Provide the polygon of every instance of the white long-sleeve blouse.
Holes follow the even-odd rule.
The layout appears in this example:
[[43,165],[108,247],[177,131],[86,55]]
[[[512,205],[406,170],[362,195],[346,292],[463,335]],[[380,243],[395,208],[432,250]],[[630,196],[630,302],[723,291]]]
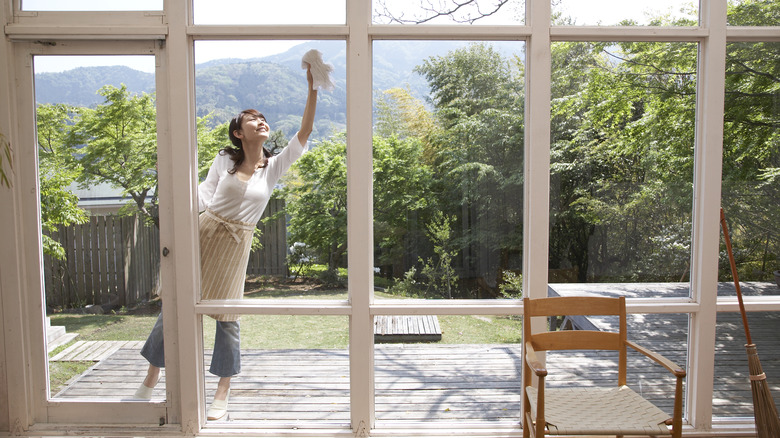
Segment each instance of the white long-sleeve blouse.
[[305,144],[301,144],[296,133],[280,154],[269,158],[266,166],[255,171],[248,181],[242,181],[234,174],[228,174],[234,163],[228,155],[217,154],[205,180],[198,185],[199,211],[208,209],[227,219],[253,224],[258,222],[269,201],[275,185],[281,177],[289,168],[305,151]]

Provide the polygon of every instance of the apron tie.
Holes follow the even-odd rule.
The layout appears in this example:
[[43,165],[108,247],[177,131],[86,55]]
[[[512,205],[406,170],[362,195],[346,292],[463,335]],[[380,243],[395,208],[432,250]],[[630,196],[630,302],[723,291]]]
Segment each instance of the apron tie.
[[[245,230],[253,230],[255,226],[244,222],[230,220],[222,217],[208,209],[205,212],[206,215],[217,221],[219,225],[223,226],[228,233],[232,236],[237,243],[241,243],[241,238],[238,231]],[[207,235],[210,239],[219,226],[210,230]]]

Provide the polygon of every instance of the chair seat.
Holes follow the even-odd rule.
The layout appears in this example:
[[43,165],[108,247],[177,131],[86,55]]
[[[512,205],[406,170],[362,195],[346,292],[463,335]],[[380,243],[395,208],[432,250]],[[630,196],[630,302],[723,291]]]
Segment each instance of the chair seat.
[[[671,417],[626,386],[610,388],[581,387],[567,388],[545,388],[545,403],[544,416],[547,427],[551,434],[568,435],[593,434],[606,435],[668,435],[672,434],[664,422]],[[529,386],[527,392],[530,399],[532,418],[536,418],[537,389]]]

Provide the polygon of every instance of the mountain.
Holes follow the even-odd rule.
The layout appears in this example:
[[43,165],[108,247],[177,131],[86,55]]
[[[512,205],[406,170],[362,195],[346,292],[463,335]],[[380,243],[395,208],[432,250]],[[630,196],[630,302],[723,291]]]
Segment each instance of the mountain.
[[118,87],[124,83],[133,93],[153,93],[155,88],[155,79],[154,74],[141,72],[125,66],[118,66],[94,67],[81,67],[59,73],[40,73],[35,75],[36,102],[41,104],[54,103],[64,103],[76,106],[92,106],[105,100],[98,94],[98,90],[105,85],[112,85]]
[[[306,82],[301,66],[301,58],[306,51],[314,47],[323,53],[323,59],[335,66],[334,77],[336,87],[334,91],[320,93],[318,102],[315,137],[325,136],[332,132],[344,129],[346,122],[346,41],[313,41],[300,44],[283,53],[255,59],[221,59],[196,65],[196,112],[198,117],[212,113],[212,125],[224,123],[242,109],[256,108],[265,114],[273,129],[281,129],[290,137],[299,125],[306,94]],[[83,67],[59,73],[39,73],[35,78],[37,103],[66,103],[79,106],[94,106],[104,101],[97,91],[105,84],[117,86],[124,84],[134,93],[154,93],[154,75],[122,66],[105,67]],[[426,80],[414,72],[414,68],[430,56],[441,56],[468,43],[455,41],[375,41],[374,46],[373,79],[374,89],[380,91],[395,87],[409,88],[415,96],[424,100],[429,92]],[[510,44],[516,49],[518,43],[501,43],[499,50]]]

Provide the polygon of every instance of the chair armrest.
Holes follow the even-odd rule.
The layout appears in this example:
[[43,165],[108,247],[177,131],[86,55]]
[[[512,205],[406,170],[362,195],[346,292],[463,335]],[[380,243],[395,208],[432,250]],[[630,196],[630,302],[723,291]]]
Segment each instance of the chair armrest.
[[526,350],[526,361],[529,367],[533,370],[536,375],[540,377],[544,377],[547,375],[547,371],[545,367],[541,363],[538,359],[535,350],[529,341],[525,343]]
[[626,341],[627,346],[628,346],[639,352],[658,363],[672,373],[678,378],[684,378],[686,375],[686,371],[670,360],[659,354],[641,346],[631,341]]

